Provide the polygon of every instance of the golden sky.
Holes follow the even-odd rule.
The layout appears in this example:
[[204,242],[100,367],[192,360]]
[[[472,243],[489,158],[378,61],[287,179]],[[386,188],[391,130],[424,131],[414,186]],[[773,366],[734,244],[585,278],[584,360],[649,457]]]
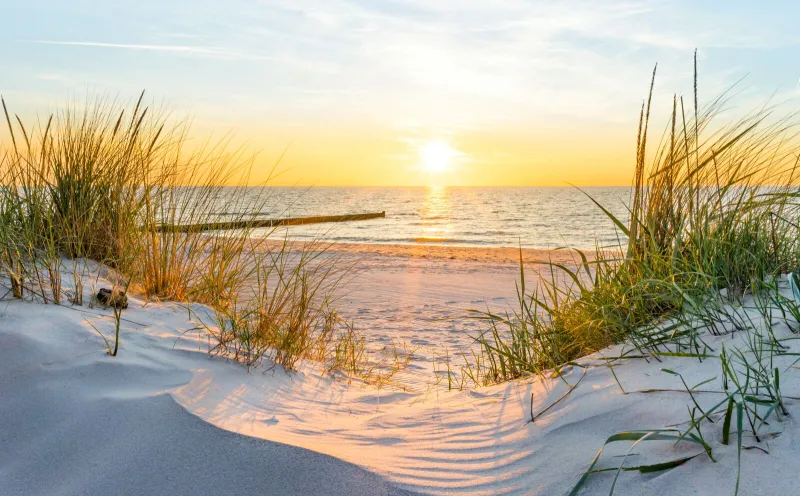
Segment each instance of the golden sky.
[[257,134],[270,137],[262,141],[254,139],[250,144],[261,150],[257,159],[257,170],[263,171],[259,178],[272,169],[288,143],[285,154],[275,170],[280,172],[270,182],[277,185],[332,185],[415,186],[419,185],[488,186],[538,185],[542,186],[589,185],[628,185],[633,167],[635,135],[627,125],[614,128],[567,132],[560,130],[544,130],[534,133],[516,129],[477,130],[448,135],[436,133],[403,136],[393,129],[345,128],[334,131],[327,129],[305,129],[293,135],[281,129]]

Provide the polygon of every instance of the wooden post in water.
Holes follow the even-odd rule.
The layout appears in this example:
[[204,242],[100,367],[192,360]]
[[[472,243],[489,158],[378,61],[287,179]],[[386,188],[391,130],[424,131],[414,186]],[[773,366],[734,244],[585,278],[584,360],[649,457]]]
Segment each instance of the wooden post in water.
[[215,222],[181,225],[163,224],[157,227],[157,231],[162,232],[197,232],[213,230],[224,230],[258,228],[321,223],[340,222],[367,220],[379,218],[385,218],[385,211],[380,212],[344,215],[301,217],[292,218],[236,221],[226,222]]

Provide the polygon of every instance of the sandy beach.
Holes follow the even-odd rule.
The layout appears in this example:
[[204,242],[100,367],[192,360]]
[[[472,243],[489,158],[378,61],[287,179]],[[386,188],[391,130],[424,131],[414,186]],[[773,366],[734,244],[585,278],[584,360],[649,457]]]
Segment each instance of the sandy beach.
[[396,378],[403,387],[419,391],[429,390],[435,378],[445,373],[443,362],[448,354],[454,367],[462,362],[460,354],[474,347],[474,338],[487,328],[486,323],[478,320],[474,311],[493,311],[501,314],[518,306],[516,290],[520,275],[520,254],[525,265],[529,285],[535,282],[537,272],[550,274],[548,266],[536,262],[550,261],[574,267],[575,255],[568,250],[540,250],[494,247],[466,247],[435,245],[404,245],[335,243],[325,246],[327,255],[338,257],[343,265],[353,265],[354,269],[341,289],[341,296],[335,304],[342,316],[353,322],[358,330],[366,337],[369,349],[392,351],[397,347],[412,355],[408,366]]
[[[396,379],[403,387],[370,385],[326,376],[315,363],[304,363],[297,373],[266,365],[249,370],[223,357],[208,355],[196,322],[211,312],[206,306],[147,302],[134,298],[124,316],[119,357],[107,356],[102,340],[89,323],[107,335],[114,329],[110,309],[49,305],[15,300],[2,302],[0,334],[0,445],[0,482],[3,494],[393,494],[542,495],[565,494],[576,482],[607,437],[621,430],[656,428],[684,423],[688,398],[675,377],[660,371],[668,367],[683,374],[688,382],[697,383],[718,375],[717,363],[666,357],[661,362],[637,360],[619,362],[612,375],[603,358],[623,354],[625,346],[618,346],[579,360],[580,367],[568,367],[561,377],[529,378],[475,390],[450,391],[438,384],[430,362],[442,347],[469,346],[465,309],[486,304],[500,308],[514,299],[515,250],[444,248],[424,252],[414,247],[337,247],[365,257],[355,285],[342,301],[342,311],[353,315],[373,346],[391,339],[410,342],[416,349],[410,368]],[[735,483],[736,451],[721,446],[719,436],[710,437],[717,463],[702,455],[673,470],[672,476],[624,474],[617,483],[618,494],[709,493],[695,488],[712,487],[719,494],[730,494]],[[757,449],[743,452],[743,494],[791,494],[791,480],[773,476],[793,469],[800,430],[790,421],[770,426],[769,456]],[[703,453],[695,444],[666,442],[637,449],[635,464]],[[596,475],[583,494],[607,494],[613,473]],[[703,336],[711,346],[736,346],[745,335]],[[603,467],[614,467],[623,451],[610,449]],[[783,386],[786,397],[800,396],[796,380]],[[715,395],[698,396],[701,405],[713,403]],[[569,384],[581,384],[562,402]],[[788,368],[792,358],[782,357],[779,366]],[[779,328],[782,337],[792,335],[785,325]],[[547,410],[531,422],[531,413]],[[785,400],[790,411],[796,400]]]

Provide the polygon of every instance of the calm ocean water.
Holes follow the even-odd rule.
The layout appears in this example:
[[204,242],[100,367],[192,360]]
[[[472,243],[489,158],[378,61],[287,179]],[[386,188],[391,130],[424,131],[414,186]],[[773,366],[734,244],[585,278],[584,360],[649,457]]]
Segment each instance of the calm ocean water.
[[[572,187],[507,187],[503,188],[473,187],[313,187],[309,188],[270,188],[271,208],[263,213],[265,218],[295,216],[331,215],[386,211],[386,218],[365,221],[288,227],[290,237],[301,240],[320,238],[340,242],[365,243],[432,244],[470,246],[501,246],[539,248],[553,248],[563,246],[593,248],[596,241],[602,245],[617,245],[617,233],[611,221],[583,193]],[[626,204],[629,200],[630,187],[603,188],[595,187],[584,190],[620,218],[627,220]]]

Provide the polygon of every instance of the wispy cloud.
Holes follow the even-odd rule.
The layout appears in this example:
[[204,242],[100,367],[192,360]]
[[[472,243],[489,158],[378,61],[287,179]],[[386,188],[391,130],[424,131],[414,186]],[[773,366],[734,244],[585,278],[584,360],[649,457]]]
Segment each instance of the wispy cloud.
[[132,50],[141,51],[162,52],[215,57],[224,58],[257,59],[267,60],[271,57],[262,56],[236,51],[220,47],[210,46],[186,45],[148,44],[126,43],[115,43],[92,41],[68,41],[46,40],[20,40],[25,43],[66,46]]
[[[131,79],[184,99],[216,100],[227,113],[233,103],[240,112],[255,115],[261,112],[364,118],[390,126],[426,122],[447,128],[493,126],[500,122],[514,123],[568,121],[618,122],[633,119],[654,62],[660,63],[657,91],[678,91],[691,85],[691,52],[697,46],[703,55],[714,52],[709,65],[703,60],[702,89],[708,94],[715,93],[746,72],[738,61],[743,52],[777,50],[797,42],[789,11],[779,15],[763,7],[746,5],[720,9],[683,2],[660,2],[653,0],[617,0],[605,2],[506,0],[261,0],[257,2],[233,0],[222,7],[217,2],[178,1],[151,5],[145,14],[120,4],[107,13],[109,23],[83,21],[84,17],[73,19],[78,25],[55,23],[49,29],[25,34],[27,44],[74,46],[76,53],[63,56],[64,65],[46,70],[113,73],[123,84]],[[95,67],[84,60],[79,48],[151,53],[128,64],[124,53],[111,62],[120,70]],[[166,64],[157,54],[175,55],[175,64]]]

